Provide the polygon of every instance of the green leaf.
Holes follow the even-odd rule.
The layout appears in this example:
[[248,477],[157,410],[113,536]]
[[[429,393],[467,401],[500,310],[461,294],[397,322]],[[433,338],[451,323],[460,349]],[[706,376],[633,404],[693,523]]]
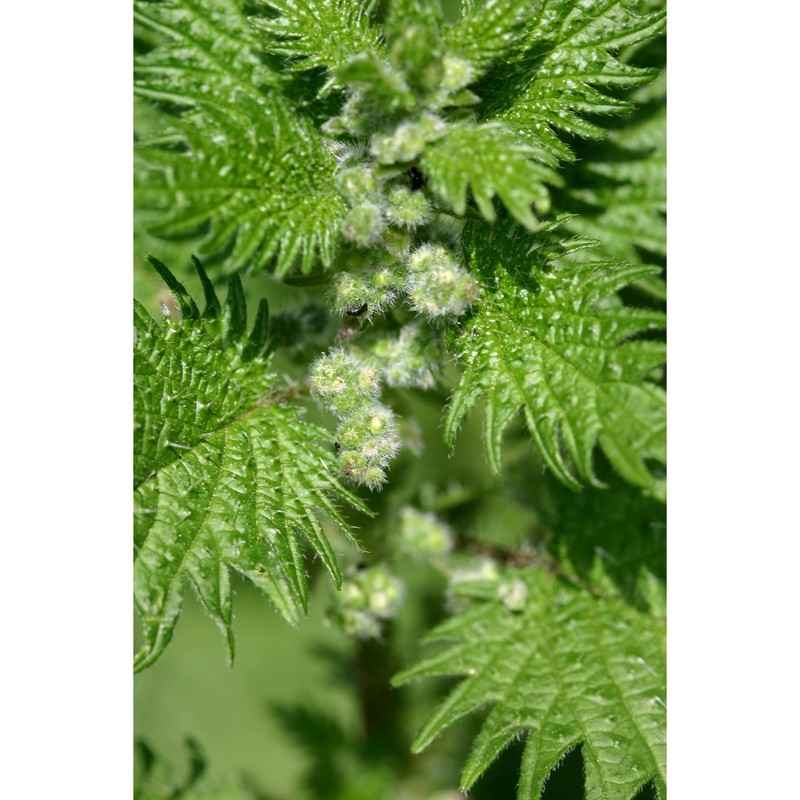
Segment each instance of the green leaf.
[[[180,612],[185,582],[189,581],[205,609],[223,631],[229,656],[233,658],[231,567],[260,587],[287,620],[294,623],[307,608],[307,589],[302,543],[306,538],[339,586],[342,577],[317,512],[324,512],[353,543],[353,534],[334,501],[365,511],[363,504],[336,480],[331,434],[304,420],[301,409],[282,400],[266,356],[266,305],[262,307],[252,334],[248,335],[240,282],[233,276],[224,308],[211,299],[202,315],[173,277],[170,285],[181,301],[184,319],[158,324],[137,304],[135,311],[135,448],[134,471],[135,525],[134,596],[146,641],[135,662],[137,670],[152,664],[168,645]],[[155,261],[161,275],[167,269]]]
[[567,167],[563,174],[565,189],[555,192],[554,204],[564,211],[575,213],[565,227],[578,235],[594,238],[599,244],[598,255],[639,264],[646,260],[645,253],[663,260],[666,256],[666,87],[659,81],[663,90],[653,94],[635,110],[610,128],[608,138],[601,142],[589,144],[579,149],[580,162]]
[[599,598],[537,568],[509,571],[507,578],[516,582],[525,607],[514,612],[497,598],[481,602],[436,628],[425,638],[447,642],[447,648],[396,676],[394,684],[401,685],[420,678],[445,675],[464,677],[417,734],[412,746],[415,753],[424,749],[446,728],[460,718],[487,705],[493,706],[472,746],[460,782],[466,792],[512,740],[526,735],[517,797],[521,800],[537,800],[550,773],[570,750],[580,745],[583,751],[586,800],[630,800],[642,786],[653,780],[660,800],[666,797],[665,738],[665,663],[663,622],[633,609],[614,598]]
[[601,490],[588,488],[577,494],[551,479],[546,482],[553,502],[551,507],[542,509],[545,522],[551,537],[549,548],[558,565],[560,575],[569,577],[593,593],[608,597],[617,597],[640,610],[662,618],[666,616],[666,505],[612,475],[604,476],[609,488]]
[[381,52],[381,33],[370,24],[369,18],[375,3],[359,0],[259,0],[259,5],[276,15],[271,17],[259,16],[250,18],[254,28],[266,34],[264,44],[270,52],[295,59],[287,68],[298,70],[325,68],[333,73],[355,56],[366,51]]
[[280,86],[281,78],[258,54],[259,44],[242,13],[242,3],[237,0],[214,0],[213,4],[200,0],[135,0],[133,20],[145,29],[157,34],[163,43],[146,53],[138,55],[135,60],[134,85],[137,95],[150,101],[165,102],[187,108],[214,105],[224,109],[237,105],[244,96],[260,100],[268,89]]
[[660,312],[621,306],[614,293],[635,280],[653,274],[658,268],[576,260],[564,252],[580,244],[551,246],[546,235],[531,236],[506,223],[494,226],[471,222],[464,231],[463,252],[468,265],[480,282],[483,294],[475,312],[458,337],[455,350],[465,369],[450,401],[445,421],[445,441],[451,446],[463,418],[485,397],[484,432],[487,457],[492,470],[499,471],[502,434],[521,408],[531,437],[554,476],[578,489],[578,477],[600,487],[592,465],[592,452],[597,442],[618,472],[628,481],[652,489],[657,483],[644,461],[665,462],[665,391],[645,377],[665,360],[664,342],[633,336],[665,327],[665,316]]
[[137,20],[158,32],[162,44],[136,60],[136,94],[151,101],[167,101],[175,112],[163,133],[139,143],[136,194],[140,212],[148,217],[152,234],[166,238],[204,234],[203,252],[210,255],[228,248],[227,267],[231,272],[246,267],[259,271],[270,265],[280,277],[299,261],[304,272],[309,272],[318,257],[328,267],[333,259],[345,206],[334,185],[335,160],[312,121],[293,112],[288,101],[277,91],[278,76],[256,55],[257,39],[249,28],[238,3],[228,1],[212,5],[192,0],[137,0]]
[[186,778],[178,777],[171,766],[143,740],[136,740],[134,748],[134,800],[221,800],[256,800],[255,795],[243,786],[241,782],[233,778],[220,779],[207,775],[205,758],[197,743],[189,737],[185,741],[189,754],[190,764]]
[[450,127],[442,138],[425,148],[420,165],[428,177],[432,191],[458,214],[464,214],[467,206],[467,193],[469,187],[482,215],[488,220],[494,220],[496,215],[492,199],[497,194],[512,215],[523,225],[531,229],[536,227],[536,219],[531,210],[531,204],[535,203],[545,210],[549,205],[549,196],[543,181],[558,182],[555,174],[548,166],[532,162],[532,158],[546,158],[541,151],[525,143],[508,127],[500,123],[457,123]]
[[645,40],[662,32],[665,25],[665,12],[659,11],[639,15],[628,0],[590,0],[577,4],[569,0],[544,0],[538,8],[524,40],[516,54],[488,77],[486,83],[477,89],[478,93],[491,99],[485,117],[505,120],[536,144],[565,159],[571,158],[570,149],[557,137],[556,132],[587,138],[602,138],[604,131],[599,125],[586,119],[587,115],[619,114],[631,108],[630,103],[613,95],[610,90],[635,87],[652,78],[657,71],[632,66],[619,60],[614,54],[621,47]]
[[448,51],[452,54],[468,61],[477,74],[481,73],[493,62],[508,56],[525,32],[523,24],[531,16],[533,4],[516,0],[487,0],[468,9],[462,18],[453,25],[445,29],[443,39]]

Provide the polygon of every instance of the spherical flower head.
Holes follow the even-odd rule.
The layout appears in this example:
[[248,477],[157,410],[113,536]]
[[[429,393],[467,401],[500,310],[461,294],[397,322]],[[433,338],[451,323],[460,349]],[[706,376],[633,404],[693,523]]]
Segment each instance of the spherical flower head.
[[401,525],[399,541],[399,549],[409,556],[422,558],[449,553],[453,546],[453,534],[449,527],[442,522],[432,513],[424,513],[410,507],[405,507],[401,513]]
[[360,478],[367,466],[367,460],[358,449],[342,449],[339,453],[339,463],[342,476],[352,481],[359,482]]
[[343,607],[330,609],[325,620],[327,624],[335,626],[348,635],[362,640],[379,638],[381,634],[381,623],[370,611]]
[[409,270],[413,273],[417,273],[437,271],[441,269],[457,266],[457,262],[453,254],[441,245],[424,244],[410,254],[407,264]]
[[382,210],[375,204],[370,202],[364,202],[350,209],[343,222],[342,232],[345,238],[353,242],[359,247],[368,247],[377,243],[380,239],[385,226]]
[[527,598],[527,587],[524,582],[518,579],[514,579],[501,583],[498,589],[498,597],[505,606],[510,610],[514,612],[519,612],[525,609]]
[[402,582],[390,573],[385,566],[376,566],[365,571],[360,577],[363,589],[368,599],[368,607],[371,613],[380,619],[390,619],[396,615],[401,605],[404,593],[404,586]]
[[449,92],[454,92],[464,88],[474,81],[475,74],[474,69],[470,63],[464,59],[450,55],[446,55],[443,60],[443,66],[444,72],[442,80],[442,87]]
[[405,284],[405,271],[400,265],[388,263],[382,263],[374,266],[370,273],[368,278],[370,285],[381,291],[395,293]]
[[352,205],[367,199],[377,191],[377,180],[372,172],[361,166],[343,166],[336,176],[337,187],[341,193]]
[[404,284],[404,271],[396,266],[383,265],[361,273],[343,272],[336,275],[332,282],[330,297],[333,308],[339,314],[370,321],[376,314],[382,313],[396,301],[399,288]]
[[357,485],[366,487],[373,491],[381,487],[386,481],[386,475],[383,468],[375,464],[369,464],[367,458],[358,450],[343,451],[339,453],[340,472],[342,477]]
[[446,124],[439,116],[425,111],[415,119],[406,121],[400,124],[390,134],[377,134],[372,137],[370,151],[379,163],[387,165],[412,161],[422,153],[426,144],[440,138],[446,131]]
[[383,245],[390,257],[402,260],[407,259],[411,244],[411,238],[407,229],[395,227],[390,227],[385,230],[383,241]]
[[360,582],[353,580],[345,580],[342,585],[340,596],[341,603],[349,608],[358,609],[366,609],[368,602],[368,598]]
[[312,394],[322,400],[331,411],[341,417],[351,413],[358,408],[372,403],[376,400],[380,390],[377,370],[372,366],[358,360],[338,349],[322,356],[313,363],[309,372],[309,384]]
[[455,259],[444,247],[437,245],[424,245],[410,255],[408,266],[410,275],[407,289],[412,307],[417,313],[423,314],[432,319],[448,316],[461,316],[477,297],[478,290],[477,285],[468,272],[461,267]]
[[437,359],[439,354],[433,341],[427,331],[423,332],[420,325],[413,323],[403,326],[398,336],[387,335],[379,338],[370,346],[370,353],[380,367],[383,380],[392,388],[412,388],[431,389],[436,385]]
[[331,287],[331,303],[338,314],[343,315],[358,309],[370,300],[370,289],[364,276],[350,272],[341,272],[334,276]]
[[379,378],[378,371],[374,366],[362,362],[359,364],[354,376],[356,385],[365,397],[372,397],[377,395],[379,391]]
[[391,409],[384,405],[377,403],[361,408],[353,418],[354,424],[360,425],[366,431],[372,435],[387,434],[392,433],[395,428],[395,416]]
[[363,428],[356,424],[351,417],[341,422],[336,432],[336,440],[339,445],[339,453],[343,452],[352,451],[360,449],[364,439]]
[[385,466],[396,453],[401,444],[396,429],[395,415],[390,408],[379,403],[372,403],[361,406],[345,419],[337,432],[337,440],[344,446],[358,452],[365,466]]
[[429,220],[431,213],[431,204],[425,195],[420,191],[415,192],[404,186],[397,186],[390,191],[387,198],[387,208],[386,215],[390,223],[402,227],[413,229],[422,225]]
[[358,477],[357,482],[372,491],[377,491],[386,481],[386,474],[384,469],[376,465],[366,467]]

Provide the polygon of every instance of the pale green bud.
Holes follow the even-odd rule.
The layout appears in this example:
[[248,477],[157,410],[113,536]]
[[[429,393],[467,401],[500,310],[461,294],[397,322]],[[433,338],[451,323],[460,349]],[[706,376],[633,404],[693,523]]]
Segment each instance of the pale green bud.
[[442,81],[442,87],[449,92],[454,92],[464,88],[474,81],[475,73],[472,65],[467,61],[456,56],[446,55],[443,60],[444,75]]
[[380,619],[389,619],[396,615],[401,605],[404,593],[404,586],[402,582],[390,573],[385,566],[375,566],[363,572],[359,579],[367,597],[369,610]]
[[413,160],[421,154],[426,144],[440,138],[446,131],[446,124],[439,116],[425,112],[415,119],[404,122],[397,126],[391,134],[378,134],[372,137],[370,151],[380,164],[391,164],[408,162]]
[[368,198],[376,192],[378,184],[374,174],[362,166],[350,166],[341,168],[336,177],[337,186],[341,194],[350,202],[354,204]]
[[453,546],[453,534],[449,527],[442,522],[432,513],[424,513],[410,507],[405,507],[401,513],[401,524],[398,545],[401,552],[413,557],[427,557],[449,553]]
[[408,264],[410,276],[407,288],[412,309],[431,318],[462,315],[477,297],[478,291],[477,285],[468,272],[461,267],[455,259],[445,248],[438,245],[424,245],[411,254]]
[[347,355],[341,350],[335,350],[318,358],[312,365],[309,372],[309,384],[312,394],[322,400],[331,411],[341,417],[345,416],[360,407],[373,402],[377,399],[380,389],[377,370],[372,366]]
[[387,206],[386,215],[389,221],[393,224],[411,229],[418,227],[429,220],[432,208],[430,202],[422,192],[414,192],[404,186],[399,186],[392,189],[387,196]]
[[505,606],[510,610],[514,612],[522,611],[525,607],[527,599],[527,588],[524,582],[518,579],[514,579],[507,582],[502,582],[498,589],[498,597]]
[[344,607],[330,610],[326,618],[326,622],[339,628],[348,635],[361,639],[375,639],[381,636],[381,623],[374,615],[367,610],[361,610]]
[[437,362],[440,352],[428,333],[414,322],[403,327],[398,336],[384,336],[376,340],[370,347],[369,351],[379,365],[386,384],[393,388],[399,387],[429,389],[436,385]]
[[378,242],[385,227],[385,223],[381,209],[372,202],[364,202],[350,209],[344,220],[342,230],[343,236],[360,247],[368,247]]

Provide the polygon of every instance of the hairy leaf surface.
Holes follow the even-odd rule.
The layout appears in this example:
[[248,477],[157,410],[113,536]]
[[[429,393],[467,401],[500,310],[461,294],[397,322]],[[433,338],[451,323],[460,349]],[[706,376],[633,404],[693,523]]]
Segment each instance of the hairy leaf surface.
[[308,606],[302,539],[308,540],[338,586],[342,577],[317,512],[323,511],[350,540],[353,534],[335,504],[335,499],[363,510],[363,504],[335,479],[330,434],[304,420],[301,408],[281,401],[263,353],[267,328],[266,304],[262,305],[251,335],[247,336],[244,300],[237,277],[232,279],[226,304],[222,309],[201,269],[208,300],[203,314],[166,269],[155,262],[182,304],[183,320],[157,323],[138,305],[135,314],[135,529],[134,596],[146,641],[135,662],[138,670],[155,662],[170,640],[180,612],[185,582],[190,582],[203,606],[224,632],[229,655],[233,657],[231,568],[248,578],[269,597],[286,620],[294,623]]
[[440,140],[426,148],[421,163],[422,170],[428,175],[432,190],[459,214],[463,214],[466,209],[469,188],[481,213],[488,220],[494,220],[496,215],[492,200],[497,194],[512,215],[523,225],[531,229],[535,228],[536,220],[531,210],[533,201],[545,208],[549,203],[549,196],[543,181],[557,182],[555,172],[529,159],[542,154],[522,140],[507,126],[497,123],[488,123],[480,125],[461,123],[452,126]]
[[529,24],[526,37],[513,57],[487,77],[483,92],[490,100],[485,117],[506,120],[538,146],[543,146],[561,158],[570,158],[570,149],[557,137],[557,132],[587,138],[602,138],[605,129],[585,117],[592,115],[618,114],[631,108],[630,103],[614,96],[612,90],[617,87],[628,88],[639,85],[655,75],[655,71],[632,66],[619,60],[615,54],[621,47],[644,40],[663,31],[665,16],[663,10],[639,15],[628,0],[590,0],[577,4],[569,0],[543,0]]
[[631,337],[664,327],[664,316],[661,312],[623,307],[614,293],[636,279],[652,274],[658,268],[573,260],[563,252],[570,246],[549,247],[546,236],[532,237],[506,223],[495,227],[473,222],[464,230],[463,251],[468,264],[482,284],[482,299],[457,340],[456,351],[465,369],[450,401],[445,422],[445,440],[452,446],[459,425],[470,410],[485,398],[484,429],[487,458],[494,471],[499,470],[502,433],[521,408],[531,436],[549,469],[561,480],[577,489],[579,478],[600,486],[592,465],[592,452],[597,441],[617,471],[629,481],[653,489],[656,482],[645,461],[665,462],[665,391],[645,377],[666,358],[664,342]]
[[333,182],[335,161],[312,122],[296,114],[278,89],[279,77],[257,54],[259,45],[237,2],[230,0],[214,5],[193,0],[136,0],[137,20],[160,35],[162,44],[136,60],[136,92],[146,100],[168,102],[174,111],[163,134],[139,143],[140,166],[137,175],[137,203],[153,218],[152,233],[169,238],[204,232],[204,252],[211,254],[227,249],[226,269],[233,271],[248,267],[256,271],[271,265],[277,274],[283,275],[297,262],[308,272],[318,257],[326,265],[331,265],[345,208]]
[[615,476],[603,474],[609,488],[603,489],[588,488],[577,494],[552,479],[546,482],[553,505],[543,511],[543,517],[550,532],[550,550],[556,561],[560,575],[565,575],[596,595],[619,598],[641,611],[660,617],[666,617],[666,506]]
[[524,588],[524,609],[512,612],[501,600],[484,601],[435,628],[426,639],[447,642],[447,648],[396,676],[396,685],[431,676],[457,676],[463,678],[419,732],[412,746],[416,752],[426,748],[444,729],[465,715],[491,705],[491,709],[471,749],[461,777],[462,789],[468,790],[509,742],[522,735],[526,737],[518,791],[518,800],[538,800],[548,776],[568,751],[580,745],[584,756],[586,800],[630,800],[644,784],[653,781],[660,799],[665,798],[665,668],[663,623],[615,599],[597,597],[539,569],[531,568],[507,574]]
[[466,7],[463,17],[444,31],[443,41],[451,53],[468,61],[477,72],[481,73],[492,63],[507,56],[525,33],[524,22],[531,16],[533,4],[526,3],[519,0],[491,0]]
[[599,242],[598,253],[606,257],[641,263],[649,257],[666,258],[666,99],[664,82],[660,80],[645,88],[646,93],[641,100],[634,94],[638,108],[609,129],[608,139],[580,148],[580,164],[568,165],[563,174],[565,190],[555,192],[555,204],[563,210],[575,214],[566,225],[567,229],[579,235],[591,237]]
[[304,0],[260,0],[260,5],[275,15],[251,17],[254,28],[266,34],[265,45],[270,52],[296,59],[291,65],[291,69],[326,68],[333,72],[357,55],[366,51],[379,51],[381,47],[379,31],[370,25],[369,16],[375,4],[374,0],[318,0],[311,2]]

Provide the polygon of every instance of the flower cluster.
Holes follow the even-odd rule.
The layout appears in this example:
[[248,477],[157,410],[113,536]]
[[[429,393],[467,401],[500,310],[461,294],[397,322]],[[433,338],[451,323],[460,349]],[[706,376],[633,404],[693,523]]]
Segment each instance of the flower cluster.
[[362,273],[346,272],[338,273],[332,282],[331,303],[336,313],[343,316],[361,317],[369,321],[373,315],[382,313],[394,304],[404,284],[405,274],[398,266],[388,263]]
[[[401,302],[426,319],[439,321],[464,314],[477,296],[477,284],[446,246],[430,243],[431,238],[450,242],[452,235],[441,223],[425,181],[414,166],[426,147],[447,134],[446,109],[477,101],[466,88],[476,76],[470,63],[446,53],[432,26],[411,27],[395,38],[385,59],[366,52],[352,59],[337,72],[338,79],[349,88],[340,113],[325,124],[331,150],[338,160],[336,186],[349,208],[343,222],[342,235],[358,249],[367,250],[358,269],[337,274],[331,283],[330,302],[337,315],[366,324]],[[390,387],[433,388],[436,382],[440,332],[433,335],[417,322],[404,325],[397,334],[382,334],[366,344],[355,344],[356,326],[343,325],[338,338],[344,344],[312,365],[310,388],[341,421],[336,435],[341,474],[358,484],[375,489],[385,480],[385,469],[399,445],[393,413],[379,402],[380,378]]]
[[441,357],[440,341],[416,321],[403,326],[397,334],[383,334],[376,337],[368,344],[363,356],[378,368],[384,382],[391,388],[408,388],[431,389],[436,385]]
[[401,510],[399,535],[396,542],[397,549],[403,554],[413,558],[423,559],[447,554],[452,550],[454,537],[450,528],[432,513],[425,513],[410,507],[406,507]]
[[378,371],[375,367],[338,349],[320,357],[311,367],[309,382],[311,390],[340,420],[336,435],[336,446],[342,475],[360,485],[376,490],[385,480],[385,468],[399,448],[399,438],[397,434],[394,413],[387,407],[378,402],[380,387]]
[[328,614],[328,621],[343,629],[347,634],[361,638],[380,638],[383,622],[396,616],[401,605],[404,593],[404,585],[400,580],[391,574],[385,566],[379,565],[356,571],[346,578],[332,608]]
[[410,302],[414,310],[431,318],[462,315],[475,300],[478,292],[477,285],[471,276],[445,247],[440,245],[424,244],[411,254],[408,261],[409,279],[407,286]]

